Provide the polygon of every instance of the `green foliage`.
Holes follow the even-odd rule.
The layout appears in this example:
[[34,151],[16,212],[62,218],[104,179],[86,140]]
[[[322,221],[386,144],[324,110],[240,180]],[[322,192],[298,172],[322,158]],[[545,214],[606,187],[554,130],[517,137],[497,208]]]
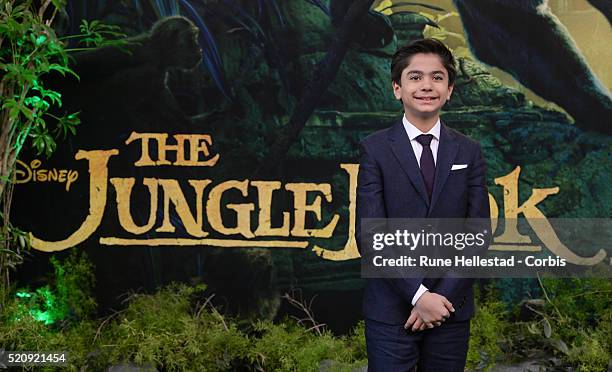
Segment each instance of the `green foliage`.
[[[152,294],[131,294],[126,300],[126,308],[106,318],[95,321],[83,318],[92,314],[94,303],[88,299],[87,292],[93,284],[92,268],[83,255],[72,254],[61,262],[54,260],[56,286],[15,296],[0,315],[0,347],[16,350],[68,350],[71,354],[69,370],[91,369],[101,370],[113,365],[128,363],[171,371],[180,370],[214,371],[243,369],[250,370],[297,371],[308,370],[349,371],[367,364],[363,321],[359,323],[349,335],[338,338],[327,331],[319,333],[307,329],[295,321],[287,319],[277,323],[262,320],[240,328],[238,321],[219,314],[204,295],[205,286],[191,287],[181,284],[173,284]],[[546,362],[542,356],[556,354],[556,364],[581,371],[605,371],[611,357],[612,341],[612,307],[609,302],[611,284],[606,279],[548,279],[542,282],[546,300],[533,300],[535,319],[527,321],[513,321],[514,316],[499,299],[499,294],[491,286],[481,298],[477,298],[477,311],[472,321],[467,367],[471,370],[487,370],[497,363],[513,360],[519,357]],[[52,305],[59,309],[66,308],[75,316],[69,321],[48,325],[35,319],[31,309],[24,305],[37,296],[37,302],[50,299],[49,294],[55,295]],[[75,302],[88,304],[75,308]]]
[[104,328],[98,344],[106,345],[99,359],[115,363],[132,361],[139,365],[152,364],[171,371],[189,369],[206,371],[211,370],[225,370],[231,367],[232,362],[245,356],[249,340],[238,331],[235,325],[226,323],[220,315],[200,309],[192,309],[190,303],[196,293],[200,292],[205,288],[201,287],[192,288],[182,285],[172,285],[159,291],[154,295],[132,295],[129,299],[129,305],[125,310],[117,314],[109,325]]
[[[0,68],[4,73],[2,80],[2,109],[8,112],[8,122],[2,125],[9,125],[14,133],[15,147],[18,153],[27,137],[31,137],[33,146],[39,154],[44,152],[48,157],[56,148],[55,138],[50,133],[61,134],[74,133],[75,127],[79,124],[78,113],[68,113],[60,117],[54,115],[50,111],[53,106],[59,109],[62,105],[61,94],[57,91],[45,88],[41,78],[54,71],[64,76],[69,74],[79,78],[69,66],[68,52],[110,46],[122,47],[125,43],[122,39],[125,35],[119,32],[118,27],[101,24],[99,21],[83,22],[80,27],[81,34],[62,38],[58,37],[51,25],[59,8],[53,9],[49,18],[42,17],[45,11],[42,5],[38,8],[29,1],[21,2],[14,6],[15,1],[8,1],[0,10],[0,44],[2,48],[0,55]],[[76,38],[86,47],[71,49],[67,49],[66,40]],[[54,129],[49,130],[50,123],[54,123]]]
[[96,331],[97,323],[87,318],[95,309],[95,301],[91,298],[90,291],[93,285],[93,269],[85,254],[79,254],[78,250],[73,250],[69,256],[63,260],[52,259],[55,273],[54,285],[47,285],[33,291],[19,290],[8,296],[9,300],[5,302],[0,315],[0,348],[11,350],[70,350],[71,370],[77,370],[76,366],[84,364],[87,355],[91,350],[91,341]]
[[[65,139],[69,133],[74,135],[80,122],[79,112],[69,113],[62,109],[62,98],[61,93],[46,86],[44,80],[53,74],[64,77],[71,75],[78,79],[77,75],[69,66],[69,52],[111,46],[122,48],[125,44],[124,35],[114,26],[108,26],[95,21],[83,21],[80,29],[82,34],[59,38],[53,27],[55,17],[67,3],[61,0],[45,1],[27,1],[5,0],[0,3],[0,134],[0,197],[2,210],[0,240],[0,287],[9,287],[9,271],[21,262],[21,251],[27,244],[23,242],[26,236],[12,226],[8,221],[12,192],[11,179],[17,159],[27,140],[31,138],[31,144],[38,154],[45,154],[48,158],[56,149],[58,139]],[[70,39],[84,46],[71,49],[67,48]],[[19,241],[19,245],[15,244],[15,236]],[[0,298],[1,303],[6,299]]]
[[262,321],[255,324],[255,330],[262,333],[261,337],[254,340],[254,345],[252,353],[253,357],[264,370],[279,370],[283,371],[306,370],[316,370],[319,362],[325,359],[332,359],[346,362],[350,357],[342,341],[333,337],[330,333],[325,332],[320,336],[310,332],[305,332],[304,328],[292,322],[286,322],[276,325],[268,321]]
[[97,48],[107,46],[113,46],[121,48],[125,45],[125,41],[120,40],[126,36],[121,32],[119,27],[114,25],[106,25],[96,20],[89,22],[87,20],[83,20],[79,28],[81,33],[80,38],[80,42],[84,44],[88,47],[92,47]]
[[[490,369],[503,355],[502,344],[510,326],[508,319],[508,313],[503,302],[499,300],[497,294],[488,296],[486,299],[477,298],[476,312],[474,317],[471,321],[470,328],[470,336],[467,360],[467,367],[471,369],[484,370]],[[494,290],[490,287],[489,291]]]
[[55,291],[57,295],[58,306],[65,315],[73,319],[85,319],[95,312],[97,305],[91,294],[91,292],[95,284],[95,277],[94,268],[84,252],[80,253],[77,249],[72,249],[69,256],[61,262],[54,257],[51,258],[51,262],[54,268],[55,274]]
[[546,304],[546,312],[556,314],[568,321],[570,320],[576,324],[593,324],[599,320],[600,314],[604,314],[612,305],[612,281],[608,278],[582,278],[552,279],[546,278],[542,280],[542,286],[547,295],[549,300]]
[[[549,278],[540,281],[543,298],[530,300],[522,305],[522,318],[529,316],[528,320],[518,320],[506,333],[508,343],[507,356],[521,359],[525,358],[541,360],[545,364],[549,364],[558,367],[573,368],[580,371],[604,371],[612,358],[612,300],[610,296],[612,292],[612,282],[607,278]],[[517,317],[519,312],[517,307]]]
[[201,287],[193,288],[176,284],[160,290],[155,295],[134,295],[130,297],[128,307],[117,315],[104,327],[96,344],[106,345],[97,360],[117,363],[132,361],[139,365],[153,364],[168,370],[196,370],[207,371],[228,370],[240,367],[287,371],[316,369],[321,360],[328,359],[340,362],[346,367],[365,355],[365,342],[363,338],[363,326],[357,333],[345,338],[337,338],[328,333],[319,336],[288,320],[278,324],[267,321],[260,321],[254,324],[250,333],[241,331],[233,320],[226,319],[213,308],[192,305],[205,288]]
[[[2,122],[2,126],[9,126],[16,137],[11,142],[0,144],[0,146],[14,146],[17,156],[27,137],[32,137],[33,145],[39,153],[46,153],[48,157],[54,151],[56,143],[50,134],[46,117],[54,117],[49,111],[53,105],[61,108],[61,96],[58,92],[45,88],[41,80],[43,76],[55,70],[62,75],[69,74],[76,75],[68,66],[68,56],[62,43],[43,17],[28,1],[20,3],[13,7],[14,2],[9,1],[0,10],[0,33],[3,51],[0,55],[0,68],[4,73],[2,79],[3,91],[2,110],[8,111],[7,122]],[[79,120],[75,117],[69,124],[77,125]],[[58,120],[56,125],[61,126],[66,122]]]
[[14,299],[7,302],[0,317],[0,347],[9,350],[69,350],[71,358],[75,359],[84,360],[91,347],[91,336],[96,332],[95,323],[88,320],[84,320],[67,327],[59,329],[55,327],[51,327],[33,317],[28,308],[20,301]]
[[[23,251],[29,248],[29,241],[27,233],[14,226],[7,221],[4,231],[0,231],[0,241],[4,242],[6,247],[11,249],[0,247],[0,274],[2,274],[2,266],[4,270],[9,269],[14,270],[17,266],[23,262]],[[7,289],[0,285],[0,304],[2,304],[5,299]],[[0,213],[0,221],[4,216]]]
[[2,348],[13,350],[50,350],[45,347],[54,343],[54,337],[55,333],[42,322],[36,321],[30,313],[28,308],[20,301],[14,299],[11,301],[7,301],[0,316],[0,344]]
[[[17,292],[16,294],[21,300],[23,310],[27,309],[27,313],[34,319],[43,323],[46,325],[53,324],[56,320],[61,319],[66,315],[60,308],[57,303],[56,297],[49,286],[44,286],[37,289],[33,292],[21,291]],[[21,318],[25,315],[20,314],[16,314],[16,318]]]
[[[609,332],[606,336],[600,329],[595,329],[592,334],[582,330],[576,336],[567,354],[567,360],[573,365],[577,366],[577,370],[582,371],[590,371],[594,372],[606,370],[612,355],[609,340],[606,343],[605,338],[609,338]],[[608,332],[611,331],[609,326],[607,328]]]
[[479,299],[475,316],[472,320],[470,343],[467,366],[474,370],[487,370],[497,362],[536,361],[541,364],[556,367],[573,368],[579,371],[601,371],[606,369],[612,357],[612,282],[607,278],[570,279],[556,278],[548,278],[540,281],[543,298],[530,300],[517,305],[509,312],[500,298],[500,294],[492,287],[488,289],[489,294],[484,301]]
[[350,333],[346,339],[347,345],[350,349],[354,359],[357,361],[366,360],[367,358],[366,348],[365,333],[365,323],[363,320],[358,322],[358,323],[355,327]]
[[[222,316],[202,297],[205,286],[191,287],[180,284],[173,284],[152,295],[134,294],[127,298],[127,307],[105,319],[94,321],[83,319],[78,322],[65,322],[62,327],[50,326],[35,320],[24,305],[21,298],[14,298],[3,313],[0,326],[0,346],[14,350],[66,350],[70,351],[69,370],[78,370],[84,367],[97,370],[128,362],[143,366],[149,365],[169,371],[182,370],[213,371],[238,369],[294,371],[299,370],[317,370],[322,360],[333,362],[333,370],[348,370],[366,363],[364,328],[362,321],[352,334],[344,337],[335,337],[326,331],[320,336],[290,320],[275,324],[269,321],[260,321],[253,325],[248,332],[238,329],[237,322]],[[61,271],[73,268],[87,279],[88,275],[83,259],[70,258],[55,272],[58,276],[67,275]],[[76,280],[64,279],[67,288]]]
[[547,300],[541,318],[550,324],[550,331],[543,330],[544,337],[552,339],[551,345],[553,350],[558,354],[566,358],[569,363],[582,371],[598,371],[605,370],[612,356],[612,281],[608,278],[570,278],[568,279],[542,279],[542,287]]
[[15,313],[9,316],[13,320],[33,319],[48,325],[61,321],[66,322],[75,322],[89,317],[96,310],[96,302],[91,296],[94,280],[93,266],[88,260],[85,253],[80,254],[78,250],[74,249],[67,258],[61,261],[52,256],[51,261],[54,268],[55,280],[53,287],[46,285],[35,290],[21,289],[15,292],[16,301]]

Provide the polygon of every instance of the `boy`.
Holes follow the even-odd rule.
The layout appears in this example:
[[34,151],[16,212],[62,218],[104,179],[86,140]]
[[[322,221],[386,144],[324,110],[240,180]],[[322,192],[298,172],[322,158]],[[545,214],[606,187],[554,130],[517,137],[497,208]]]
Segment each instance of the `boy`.
[[[478,143],[441,123],[439,118],[441,107],[451,98],[456,74],[455,61],[450,51],[439,40],[422,38],[397,50],[393,57],[391,67],[393,94],[404,106],[404,116],[391,127],[373,134],[361,141],[361,154],[357,192],[357,239],[361,251],[361,218],[489,218],[490,213],[486,180],[486,167]],[[444,278],[403,278],[399,279],[367,279],[364,294],[363,307],[369,371],[409,371],[418,366],[419,371],[464,371],[467,354],[470,320],[474,312],[472,279]]]

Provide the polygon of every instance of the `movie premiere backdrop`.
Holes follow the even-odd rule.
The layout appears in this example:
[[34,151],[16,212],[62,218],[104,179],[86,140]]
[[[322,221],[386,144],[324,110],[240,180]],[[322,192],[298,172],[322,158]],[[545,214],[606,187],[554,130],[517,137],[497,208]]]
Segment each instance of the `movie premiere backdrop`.
[[[173,281],[207,284],[218,306],[233,314],[270,318],[288,309],[279,296],[291,289],[300,289],[305,299],[317,296],[312,305],[318,320],[337,330],[348,329],[360,316],[362,280],[355,236],[355,210],[359,141],[370,133],[388,127],[403,114],[401,104],[392,97],[389,59],[398,46],[426,35],[444,40],[458,57],[458,76],[454,92],[441,117],[445,124],[481,142],[487,164],[492,217],[608,218],[612,215],[611,138],[612,97],[610,8],[603,2],[580,0],[466,0],[378,1],[366,12],[347,14],[351,0],[284,0],[170,1],[71,1],[70,19],[94,19],[120,26],[133,42],[123,50],[109,48],[77,54],[73,63],[81,81],[69,78],[56,82],[68,112],[80,111],[81,124],[50,158],[30,152],[18,164],[13,211],[14,224],[31,233],[33,254],[16,276],[19,284],[43,283],[50,255],[65,255],[72,249],[85,250],[96,267],[96,297],[102,309],[118,308],[123,294],[129,291],[149,291]],[[609,260],[611,253],[575,252],[557,238],[554,231],[535,231],[542,241],[525,240],[518,231],[497,234],[492,245],[500,250],[549,250],[576,263]],[[508,281],[505,296],[520,298],[525,292],[525,281]],[[64,25],[67,32],[75,31],[76,22]]]

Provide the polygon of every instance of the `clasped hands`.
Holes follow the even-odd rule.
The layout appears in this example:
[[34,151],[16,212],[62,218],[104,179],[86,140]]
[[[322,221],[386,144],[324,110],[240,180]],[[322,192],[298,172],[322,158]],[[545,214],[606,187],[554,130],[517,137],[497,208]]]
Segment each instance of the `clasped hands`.
[[426,291],[421,296],[416,302],[404,327],[406,329],[412,328],[412,331],[421,331],[427,328],[432,328],[435,326],[440,326],[444,321],[450,317],[450,313],[456,311],[452,305],[444,296]]

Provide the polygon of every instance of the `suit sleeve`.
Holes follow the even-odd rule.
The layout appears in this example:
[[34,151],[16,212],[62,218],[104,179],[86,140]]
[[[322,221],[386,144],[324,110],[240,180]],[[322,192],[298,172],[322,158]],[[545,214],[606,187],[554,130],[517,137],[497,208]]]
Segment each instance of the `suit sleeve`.
[[[371,233],[374,227],[364,232],[361,225],[362,219],[373,218],[387,218],[387,214],[385,206],[383,183],[383,178],[380,167],[366,144],[362,142],[360,149],[361,152],[357,186],[356,225],[356,238],[358,249],[363,258],[366,247],[363,246],[363,241],[371,241],[365,237]],[[388,282],[396,293],[406,302],[411,303],[414,296],[421,285],[423,278],[388,278],[383,280]]]
[[[466,217],[467,218],[464,229],[475,232],[480,232],[487,228],[487,224],[490,231],[490,209],[488,191],[486,184],[486,163],[483,157],[480,145],[477,144],[473,159],[469,167],[469,171],[467,183],[468,203]],[[461,280],[457,280],[453,278],[441,278],[430,291],[443,295],[452,302],[457,301],[459,297],[469,289],[468,287],[472,285],[473,281]],[[492,239],[490,233],[485,238],[485,243],[482,249],[486,251]],[[482,252],[474,252],[478,254]]]
[[473,165],[468,177],[468,205],[467,218],[490,219],[490,208],[488,191],[486,183],[486,163],[483,157],[480,145],[477,144]]
[[365,251],[365,247],[363,247],[362,242],[368,240],[363,237],[372,231],[366,232],[362,231],[362,220],[370,218],[386,218],[387,216],[384,199],[382,174],[378,165],[375,160],[368,151],[366,145],[362,143],[360,147],[361,154],[358,175],[357,189],[356,220],[356,240],[359,251],[362,257]]

